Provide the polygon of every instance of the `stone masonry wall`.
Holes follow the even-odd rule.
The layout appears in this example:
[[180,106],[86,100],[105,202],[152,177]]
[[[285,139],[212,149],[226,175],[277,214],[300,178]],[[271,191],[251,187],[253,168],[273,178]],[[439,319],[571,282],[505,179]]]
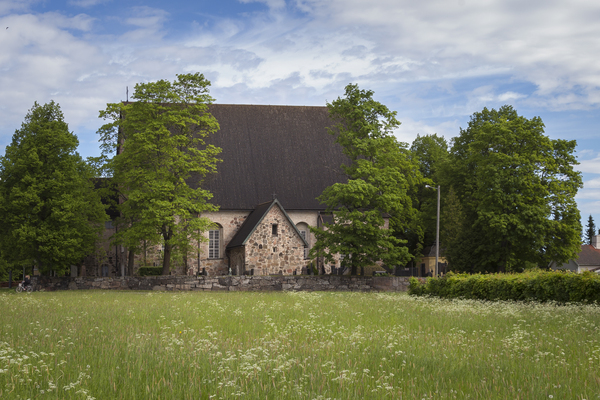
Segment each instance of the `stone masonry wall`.
[[[249,270],[254,269],[254,275],[265,275],[276,274],[291,275],[295,271],[300,274],[302,268],[305,264],[304,257],[304,243],[294,228],[287,219],[282,211],[278,206],[274,206],[268,212],[247,241],[245,255],[245,270]],[[276,226],[276,233],[274,233],[274,226]]]
[[316,276],[297,276],[223,276],[219,277],[167,276],[144,277],[100,278],[87,277],[69,278],[33,277],[34,291],[74,290],[87,290],[91,289],[112,290],[145,290],[168,291],[342,291],[365,292],[403,292],[408,291],[409,277],[371,277],[324,275]]
[[[172,260],[173,264],[172,275],[195,275],[199,271],[205,270],[209,276],[227,275],[230,264],[225,248],[248,216],[250,211],[223,210],[223,211],[205,213],[201,215],[218,224],[222,229],[219,258],[208,259],[208,242],[202,243],[199,251],[193,251],[189,253],[186,260]],[[102,277],[102,265],[108,266],[108,277],[117,277],[121,275],[121,266],[127,265],[127,250],[121,246],[109,246],[109,238],[115,231],[113,227],[105,229],[101,240],[102,248],[98,253],[90,255],[78,269],[78,276]],[[156,266],[162,265],[162,255],[160,246],[142,246],[140,253],[135,256],[134,273],[143,265]],[[318,212],[314,211],[289,211],[288,215],[295,224],[305,224],[309,226],[317,226]],[[316,241],[314,234],[307,230],[307,241],[311,247]],[[300,268],[307,265],[311,260],[305,259]],[[230,266],[235,270],[235,265]],[[208,240],[208,232],[205,236]],[[298,269],[294,267],[291,271]],[[239,270],[244,270],[243,266]]]
[[[222,228],[222,237],[220,243],[220,256],[217,260],[208,258],[208,242],[202,243],[202,250],[200,255],[199,266],[197,260],[189,262],[190,267],[189,274],[195,274],[197,270],[202,271],[202,267],[210,275],[224,275],[228,273],[229,265],[229,260],[226,253],[226,247],[237,232],[249,214],[247,211],[220,211],[202,214],[202,216],[207,218],[213,222],[219,224]],[[208,232],[205,237],[208,238]]]

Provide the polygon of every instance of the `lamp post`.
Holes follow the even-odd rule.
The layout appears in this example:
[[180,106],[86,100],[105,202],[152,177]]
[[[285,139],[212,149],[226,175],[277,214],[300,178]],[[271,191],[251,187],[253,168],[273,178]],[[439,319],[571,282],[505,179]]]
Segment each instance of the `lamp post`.
[[[438,277],[439,249],[440,244],[439,241],[440,217],[440,185],[438,185],[437,188],[437,211],[436,234],[436,253],[435,270],[435,274],[434,276]],[[435,189],[434,187],[427,185],[426,184],[426,188]]]

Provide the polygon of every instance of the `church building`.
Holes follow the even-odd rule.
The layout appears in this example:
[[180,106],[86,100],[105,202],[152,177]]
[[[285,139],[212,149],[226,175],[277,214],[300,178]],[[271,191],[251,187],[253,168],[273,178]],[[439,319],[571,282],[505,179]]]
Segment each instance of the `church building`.
[[[216,224],[207,233],[207,243],[201,245],[201,251],[174,265],[173,274],[241,275],[246,274],[263,275],[300,273],[309,262],[308,253],[315,240],[308,226],[321,226],[326,217],[324,205],[317,200],[325,188],[338,182],[345,183],[347,179],[341,168],[341,164],[349,162],[341,147],[326,130],[333,126],[327,107],[212,104],[208,110],[219,122],[220,130],[205,141],[222,149],[216,174],[209,175],[201,182],[190,179],[191,186],[201,185],[213,194],[212,203],[219,206],[219,211],[202,214]],[[127,261],[127,252],[124,247],[106,248],[107,257],[102,263],[88,260],[87,275],[108,276],[120,276]],[[159,248],[148,248],[136,257],[136,270],[141,264],[161,265]],[[108,225],[106,235],[110,235],[113,227]]]

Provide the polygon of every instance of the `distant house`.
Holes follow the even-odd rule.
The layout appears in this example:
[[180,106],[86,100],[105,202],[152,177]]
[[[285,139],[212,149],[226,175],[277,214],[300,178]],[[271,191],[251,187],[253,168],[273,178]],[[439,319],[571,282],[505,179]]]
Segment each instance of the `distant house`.
[[[317,199],[326,187],[338,182],[345,183],[347,179],[341,168],[342,163],[349,163],[333,136],[327,133],[327,128],[334,126],[326,107],[254,105],[235,105],[213,104],[209,109],[220,125],[220,130],[205,141],[222,149],[216,174],[208,176],[201,183],[196,176],[190,179],[190,184],[196,187],[200,185],[213,194],[212,203],[219,206],[219,211],[202,215],[215,223],[215,227],[206,233],[208,241],[197,254],[191,254],[178,264],[174,274],[192,274],[204,272],[210,275],[235,274],[286,274],[299,273],[308,262],[308,252],[315,240],[308,226],[322,226],[325,207]],[[87,275],[120,276],[128,252],[120,246],[109,250],[102,262],[88,256],[86,271]],[[143,264],[161,265],[160,248],[147,248],[136,256],[136,268]]]
[[[431,273],[432,277],[435,273],[436,251],[437,243],[435,243],[431,246],[426,246],[423,250],[423,257],[421,257],[420,266],[420,276],[427,276]],[[445,274],[447,266],[447,261],[445,257],[445,248],[440,247],[438,258],[438,273]]]
[[600,235],[597,235],[592,238],[592,245],[582,245],[577,259],[571,260],[567,263],[563,264],[558,264],[553,261],[550,265],[551,269],[558,270],[567,270],[580,273],[586,271],[591,271],[596,272],[600,271]]

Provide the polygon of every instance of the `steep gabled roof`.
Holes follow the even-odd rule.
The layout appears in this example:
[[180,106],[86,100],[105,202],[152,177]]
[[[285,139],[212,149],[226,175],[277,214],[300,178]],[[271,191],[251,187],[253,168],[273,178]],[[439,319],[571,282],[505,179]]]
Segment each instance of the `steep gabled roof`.
[[244,246],[258,226],[271,209],[276,205],[280,208],[285,217],[303,242],[305,247],[309,247],[306,241],[301,235],[295,225],[277,199],[274,199],[273,201],[260,204],[254,209],[246,219],[238,231],[226,247],[231,248],[242,246]]
[[[327,132],[326,128],[334,126],[326,107],[212,104],[209,109],[220,125],[220,130],[206,141],[223,149],[219,157],[224,161],[218,164],[218,173],[207,176],[201,186],[213,193],[212,203],[219,205],[221,210],[254,210],[254,206],[275,195],[290,210],[324,210],[325,206],[315,200],[325,188],[339,182],[345,183],[347,179],[340,167],[342,163],[348,163],[347,157],[342,153],[342,149]],[[197,186],[199,181],[192,178],[190,183]]]

